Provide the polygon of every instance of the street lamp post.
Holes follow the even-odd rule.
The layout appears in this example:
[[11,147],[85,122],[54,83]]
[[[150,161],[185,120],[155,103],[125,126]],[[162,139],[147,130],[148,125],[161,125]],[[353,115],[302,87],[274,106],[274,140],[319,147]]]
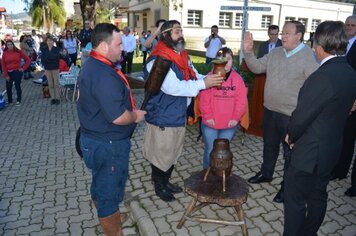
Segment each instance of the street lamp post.
[[241,34],[241,38],[240,51],[240,55],[239,57],[240,65],[244,56],[243,53],[243,43],[244,35],[246,31],[247,26],[247,22],[248,6],[248,0],[244,0],[243,13],[243,18]]

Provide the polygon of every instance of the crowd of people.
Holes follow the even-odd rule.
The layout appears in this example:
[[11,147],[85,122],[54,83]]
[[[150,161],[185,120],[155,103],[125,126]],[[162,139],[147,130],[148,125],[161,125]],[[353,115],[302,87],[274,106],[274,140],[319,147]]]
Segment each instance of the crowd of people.
[[[2,69],[5,76],[8,102],[12,103],[12,87],[14,82],[17,93],[17,106],[22,102],[21,78],[31,78],[31,60],[40,61],[44,68],[53,105],[60,103],[59,72],[77,64],[78,53],[82,52],[82,67],[78,82],[80,90],[77,106],[81,129],[80,144],[86,166],[92,171],[91,197],[96,207],[100,223],[106,235],[122,235],[121,222],[123,216],[119,209],[119,203],[123,200],[128,173],[129,154],[131,147],[130,139],[137,123],[146,122],[143,140],[143,155],[151,165],[151,176],[156,195],[165,202],[175,201],[175,194],[183,191],[179,185],[169,181],[182,152],[187,121],[187,109],[196,98],[202,119],[201,127],[204,143],[204,154],[201,167],[206,170],[210,164],[210,153],[215,139],[224,138],[231,141],[238,130],[241,120],[247,109],[247,96],[244,81],[234,65],[232,49],[223,46],[227,42],[219,33],[217,25],[211,26],[211,33],[203,42],[206,49],[206,66],[214,68],[213,59],[224,58],[226,75],[214,74],[212,69],[207,75],[200,74],[195,68],[186,50],[182,27],[178,20],[158,20],[154,33],[142,31],[141,37],[127,26],[121,31],[115,26],[107,23],[98,24],[92,29],[89,21],[85,21],[81,33],[66,31],[57,39],[48,34],[40,39],[33,30],[31,35],[20,38],[20,49],[16,48],[12,41],[7,41],[2,54]],[[271,25],[268,30],[269,39],[260,45],[258,55],[254,53],[254,41],[251,32],[246,32],[243,39],[244,59],[249,70],[257,74],[266,73],[263,104],[263,150],[261,170],[247,181],[252,184],[271,182],[281,146],[283,147],[284,166],[281,187],[273,201],[284,204],[284,236],[316,235],[325,215],[327,203],[327,186],[330,180],[346,178],[354,154],[356,94],[356,16],[349,16],[345,23],[338,21],[325,21],[318,26],[314,35],[312,48],[304,43],[305,26],[299,21],[285,21],[280,34],[278,25]],[[147,94],[145,107],[138,109],[125,74],[131,73],[133,57],[138,55],[141,50],[145,75],[154,74],[160,77],[154,78],[160,89],[156,94]],[[351,197],[356,197],[356,165],[354,160],[351,188],[344,193]],[[169,61],[168,68],[156,62],[161,60]]]

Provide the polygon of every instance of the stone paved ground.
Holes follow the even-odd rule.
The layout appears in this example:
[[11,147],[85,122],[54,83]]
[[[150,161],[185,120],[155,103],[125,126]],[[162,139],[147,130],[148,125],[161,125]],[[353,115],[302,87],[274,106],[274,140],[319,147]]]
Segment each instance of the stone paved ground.
[[[23,101],[20,107],[10,106],[0,112],[0,235],[46,235],[103,235],[94,210],[90,202],[89,188],[91,179],[90,174],[77,154],[74,147],[75,134],[78,123],[75,103],[63,101],[59,106],[51,106],[49,100],[42,98],[41,87],[25,80],[22,85],[23,91]],[[149,163],[143,159],[141,150],[144,124],[140,124],[133,135],[130,168],[130,176],[127,186],[127,205],[122,206],[122,211],[130,211],[131,219],[124,224],[124,235],[160,235],[164,236],[205,235],[219,235],[223,236],[242,235],[239,227],[187,221],[182,229],[177,229],[176,226],[191,198],[183,193],[176,195],[177,201],[167,204],[156,197],[150,180],[150,170]],[[283,206],[272,202],[281,178],[283,162],[279,160],[277,164],[275,178],[271,183],[250,186],[250,191],[247,203],[243,206],[250,236],[265,235],[280,235],[283,228]],[[318,235],[356,236],[356,200],[342,195],[351,182],[348,177],[346,180],[330,182],[329,191],[328,212]],[[261,138],[247,135],[243,146],[241,142],[243,136],[239,133],[230,145],[234,156],[233,173],[248,178],[258,171],[261,163],[262,143]],[[203,149],[203,143],[195,141],[197,134],[197,127],[188,127],[184,152],[177,165],[172,180],[183,185],[183,181],[192,173],[201,169]],[[233,210],[212,205],[195,212],[197,216],[221,217],[227,220],[232,219]],[[134,91],[139,104],[142,100],[142,91]],[[4,90],[4,81],[1,77],[0,91]]]

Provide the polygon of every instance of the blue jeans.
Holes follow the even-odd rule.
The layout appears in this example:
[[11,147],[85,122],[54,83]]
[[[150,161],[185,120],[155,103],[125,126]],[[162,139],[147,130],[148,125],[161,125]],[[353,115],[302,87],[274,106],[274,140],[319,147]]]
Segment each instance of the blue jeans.
[[238,126],[236,126],[232,128],[230,128],[219,130],[211,128],[202,123],[201,127],[202,129],[202,133],[204,141],[204,150],[203,165],[203,169],[207,169],[209,167],[210,161],[210,154],[213,149],[214,140],[219,138],[222,139],[228,139],[230,142],[236,133]]
[[12,91],[13,83],[15,83],[15,86],[17,94],[17,101],[21,103],[22,97],[21,81],[23,73],[19,70],[15,70],[11,72],[8,72],[9,77],[9,81],[6,81],[6,88],[8,100],[8,103],[12,103],[13,100],[12,95]]
[[81,134],[80,140],[80,144],[85,164],[92,172],[91,197],[96,203],[97,213],[99,218],[110,216],[119,210],[119,203],[124,199],[125,186],[128,176],[128,166],[131,143],[129,138],[116,141],[104,141],[93,139]]

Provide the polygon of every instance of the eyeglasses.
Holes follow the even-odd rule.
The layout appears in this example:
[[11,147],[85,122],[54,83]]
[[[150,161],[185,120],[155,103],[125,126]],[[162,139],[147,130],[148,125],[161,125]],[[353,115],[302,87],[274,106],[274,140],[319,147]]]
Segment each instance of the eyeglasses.
[[290,37],[291,35],[295,35],[299,33],[292,33],[286,32],[288,33],[281,32],[280,34],[281,36]]
[[269,35],[274,36],[278,36],[278,33],[274,33],[273,35],[273,33],[269,33]]

